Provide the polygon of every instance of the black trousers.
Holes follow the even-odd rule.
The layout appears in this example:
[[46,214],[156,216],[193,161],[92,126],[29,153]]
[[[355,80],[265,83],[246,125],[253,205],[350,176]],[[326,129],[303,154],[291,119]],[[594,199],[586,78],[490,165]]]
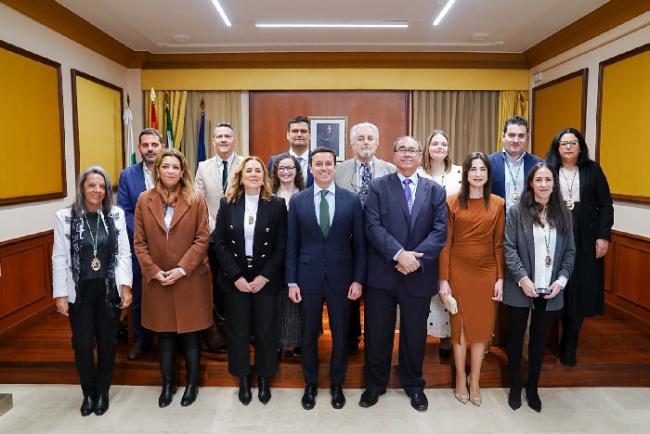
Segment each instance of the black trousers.
[[133,314],[132,322],[134,334],[137,340],[141,342],[143,345],[147,346],[151,345],[153,334],[151,331],[142,326],[142,317],[141,313],[142,299],[142,283],[141,270],[139,266],[133,266],[133,284],[132,291],[133,295],[132,306],[132,316]]
[[361,297],[356,300],[349,301],[350,305],[350,316],[348,334],[348,344],[353,345],[357,345],[362,334],[361,319],[360,312],[360,308]]
[[276,373],[278,367],[277,346],[277,293],[243,293],[238,291],[224,293],[226,334],[228,341],[228,361],[229,371],[233,376],[242,377],[250,374],[250,337],[254,336],[255,358],[255,370],[258,377],[269,377]]
[[395,327],[396,307],[400,306],[400,332],[399,336],[398,371],[401,385],[409,396],[415,392],[422,392],[425,384],[422,373],[426,340],[426,322],[429,312],[430,298],[412,297],[401,288],[395,289],[382,289],[369,287],[365,294],[364,338],[365,348],[365,387],[374,393],[383,393],[387,388],[391,367]]
[[218,283],[218,275],[219,271],[218,260],[216,253],[213,248],[209,248],[208,251],[209,265],[211,270],[212,278],[213,298],[214,312],[222,317],[224,316],[225,312],[225,305],[224,294],[220,287]]
[[316,384],[318,380],[318,354],[317,349],[318,339],[322,329],[322,318],[323,302],[327,304],[329,323],[332,336],[332,348],[330,364],[330,383],[340,385],[344,382],[347,369],[347,361],[348,349],[347,342],[350,313],[350,303],[346,293],[341,295],[333,294],[327,280],[321,294],[302,294],[302,302],[304,311],[301,362],[302,360],[303,373],[306,384]]
[[575,365],[577,360],[577,350],[580,331],[584,321],[584,317],[569,317],[565,315],[561,316],[562,330],[559,347],[559,357],[564,364]]
[[[75,363],[84,395],[103,394],[108,393],[111,384],[113,369],[115,361],[116,340],[119,317],[119,309],[115,307],[108,307],[105,300],[106,294],[104,279],[94,279],[81,282],[81,299],[79,304],[69,304],[69,317],[72,333],[72,343],[75,354]],[[97,368],[95,369],[93,350],[97,346]],[[108,313],[111,309],[112,316]]]
[[529,333],[528,357],[529,361],[529,370],[526,388],[530,390],[537,390],[544,355],[545,341],[549,326],[554,317],[558,314],[558,311],[545,311],[547,301],[541,297],[533,299],[534,310],[527,307],[518,307],[508,306],[509,333],[507,343],[508,364],[512,387],[521,387],[520,369],[524,337],[528,320],[529,312],[531,312],[531,319]]

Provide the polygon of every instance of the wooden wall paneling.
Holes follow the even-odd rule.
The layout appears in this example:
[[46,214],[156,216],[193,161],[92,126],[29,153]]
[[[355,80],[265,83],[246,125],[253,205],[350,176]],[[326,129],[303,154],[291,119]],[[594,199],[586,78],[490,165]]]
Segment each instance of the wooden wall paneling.
[[[270,156],[288,150],[286,137],[287,121],[297,115],[314,116],[348,116],[348,135],[350,126],[367,120],[377,125],[380,132],[380,144],[377,155],[381,159],[392,161],[392,143],[397,137],[407,134],[409,127],[409,92],[403,91],[253,91],[249,93],[250,107],[250,154],[259,156],[266,162]],[[351,158],[352,152],[348,144],[346,151],[346,158]]]
[[47,231],[42,233],[7,241],[0,244],[0,265],[2,272],[0,276],[0,334],[18,326],[26,321],[52,310],[51,287],[51,269],[52,231]]

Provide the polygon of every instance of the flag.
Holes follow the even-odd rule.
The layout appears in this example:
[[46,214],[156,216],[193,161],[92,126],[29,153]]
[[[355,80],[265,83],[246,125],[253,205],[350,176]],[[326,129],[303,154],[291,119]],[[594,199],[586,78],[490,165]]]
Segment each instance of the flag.
[[198,147],[197,164],[206,159],[204,134],[205,136],[205,112],[202,111],[201,114],[200,127],[199,132]]
[[137,160],[134,143],[133,126],[133,116],[129,106],[127,104],[127,108],[124,111],[123,118],[124,124],[126,131],[126,145],[127,155],[129,159],[129,165],[133,165],[137,163]]
[[169,108],[169,104],[165,108],[166,123],[167,145],[169,149],[173,149],[174,147],[174,135],[172,121],[170,112]]
[[158,118],[156,110],[155,105],[156,94],[153,87],[152,86],[150,93],[150,97],[151,105],[150,110],[149,127],[152,128],[159,129]]

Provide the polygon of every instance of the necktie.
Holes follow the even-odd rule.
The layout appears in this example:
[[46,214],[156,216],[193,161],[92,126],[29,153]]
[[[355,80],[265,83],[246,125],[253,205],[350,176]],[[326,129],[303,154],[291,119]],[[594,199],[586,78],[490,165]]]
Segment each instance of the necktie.
[[362,208],[365,208],[365,204],[367,199],[368,191],[368,183],[372,180],[372,176],[369,164],[361,164],[361,186],[359,192],[359,197]]
[[324,236],[327,236],[330,228],[330,224],[329,205],[327,201],[326,196],[328,192],[327,190],[320,190],[321,197],[320,206],[320,226]]
[[222,189],[224,194],[225,194],[228,182],[228,167],[227,169],[228,164],[227,160],[222,160],[223,171],[222,174]]
[[413,182],[408,178],[403,180],[404,189],[404,193],[408,208],[409,212],[409,215],[412,211],[413,203],[412,191],[411,193],[410,184]]

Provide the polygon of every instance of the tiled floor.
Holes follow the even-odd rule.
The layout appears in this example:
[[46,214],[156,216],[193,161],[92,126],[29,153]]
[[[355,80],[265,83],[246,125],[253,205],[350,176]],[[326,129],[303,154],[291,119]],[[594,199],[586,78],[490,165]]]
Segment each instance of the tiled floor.
[[454,400],[450,390],[430,389],[426,391],[429,399],[429,411],[420,414],[411,408],[403,391],[391,390],[372,408],[364,409],[356,405],[362,390],[346,389],[347,405],[343,410],[333,410],[329,403],[329,391],[321,388],[314,411],[304,411],[300,405],[301,389],[272,389],[273,399],[265,407],[255,399],[247,408],[238,403],[235,388],[201,388],[198,400],[191,407],[182,408],[179,404],[182,387],[169,408],[157,408],[158,387],[114,386],[111,390],[110,410],[102,417],[93,416],[81,417],[78,410],[81,400],[79,386],[61,385],[0,385],[0,392],[13,394],[14,408],[0,418],[0,433],[209,433],[299,433],[303,434],[332,433],[340,434],[389,433],[553,433],[563,432],[580,433],[650,433],[650,388],[549,388],[540,391],[544,407],[540,415],[525,406],[514,413],[506,404],[507,391],[503,389],[486,389],[482,391],[483,405],[479,408],[470,404],[462,405]]

